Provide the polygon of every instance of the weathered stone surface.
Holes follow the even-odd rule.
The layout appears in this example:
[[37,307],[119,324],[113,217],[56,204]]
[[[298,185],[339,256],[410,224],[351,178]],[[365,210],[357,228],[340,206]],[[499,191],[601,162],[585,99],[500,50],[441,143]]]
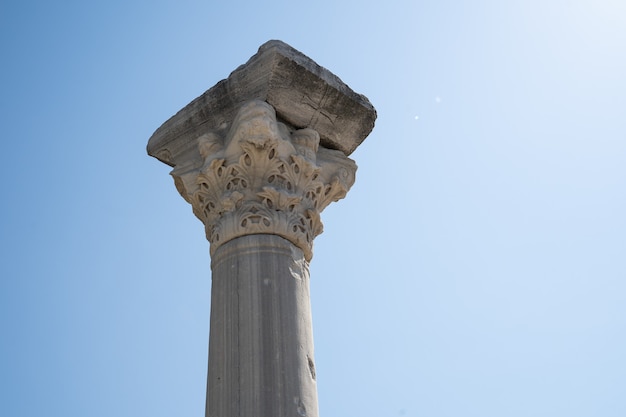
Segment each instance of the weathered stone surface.
[[204,223],[207,237],[211,244],[212,292],[206,415],[212,417],[318,417],[318,412],[310,305],[308,263],[311,259],[313,240],[322,230],[320,214],[325,207],[345,196],[355,179],[356,164],[348,156],[372,130],[377,113],[367,99],[355,93],[335,76],[281,41],[269,41],[244,65],[188,105],[160,127],[149,140],[147,153],[174,167],[171,173],[178,191],[192,206],[194,214]]
[[211,322],[210,327],[206,417],[318,417],[316,378],[314,360],[308,265],[301,251],[288,241],[278,236],[268,235],[251,235],[235,239],[220,247],[212,256]]
[[329,204],[344,197],[354,182],[357,165],[340,151],[327,149],[319,146],[319,135],[315,130],[308,128],[290,132],[285,125],[277,121],[274,109],[268,103],[258,100],[243,103],[226,134],[208,133],[197,139],[196,146],[202,158],[202,165],[197,168],[182,164],[176,166],[172,172],[178,192],[192,205],[194,213],[205,225],[207,239],[211,242],[211,255],[221,245],[240,236],[256,234],[274,234],[289,240],[303,251],[308,262],[312,259],[313,239],[323,231],[320,214]]
[[187,163],[195,154],[195,139],[208,132],[225,131],[243,103],[253,99],[265,101],[275,108],[278,119],[291,129],[311,128],[318,132],[322,147],[339,150],[349,156],[374,128],[376,112],[366,97],[353,91],[337,77],[306,56],[281,41],[274,40],[265,43],[249,61],[232,72],[228,78],[219,82],[164,123],[151,137],[148,144],[148,153],[171,166]]

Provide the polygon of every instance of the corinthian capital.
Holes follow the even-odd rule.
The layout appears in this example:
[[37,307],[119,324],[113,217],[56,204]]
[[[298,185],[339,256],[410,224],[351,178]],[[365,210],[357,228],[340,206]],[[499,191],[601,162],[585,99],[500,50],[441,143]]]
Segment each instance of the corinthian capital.
[[192,205],[195,215],[204,222],[212,253],[226,241],[249,234],[276,234],[288,239],[303,250],[307,259],[311,259],[313,239],[323,231],[319,213],[331,202],[343,198],[354,181],[356,166],[348,157],[373,129],[376,111],[366,97],[356,93],[329,71],[283,42],[269,41],[247,62],[186,106],[155,131],[148,143],[148,153],[174,168],[172,172],[178,192]]
[[258,100],[252,100],[242,105],[229,128],[222,133],[218,131],[208,132],[197,138],[197,149],[202,158],[202,165],[196,169],[175,169],[172,173],[180,193],[192,205],[194,213],[205,225],[207,239],[211,242],[211,254],[223,243],[237,237],[253,234],[275,234],[289,240],[303,251],[307,260],[311,259],[314,238],[322,232],[323,228],[320,218],[321,211],[331,203],[344,197],[355,180],[356,164],[340,151],[327,149],[319,146],[320,136],[315,130],[308,128],[293,131],[277,120],[274,108],[265,102]]

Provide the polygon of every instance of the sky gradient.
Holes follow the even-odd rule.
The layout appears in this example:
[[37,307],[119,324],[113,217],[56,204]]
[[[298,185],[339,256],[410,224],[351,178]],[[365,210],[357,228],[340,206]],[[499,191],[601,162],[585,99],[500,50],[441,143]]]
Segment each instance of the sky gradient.
[[210,260],[203,227],[176,191],[167,166],[146,155],[147,139],[161,123],[249,59],[267,39],[283,40],[335,74],[356,91],[367,96],[379,112],[375,130],[351,156],[359,166],[356,183],[345,199],[322,212],[325,232],[316,239],[311,269],[312,302],[320,415],[324,417],[527,417],[624,417],[626,407],[626,3],[617,0],[410,1],[173,1],[46,2],[25,0],[0,3],[0,68],[4,195],[0,209],[0,382],[0,414],[7,416],[117,417],[204,416],[210,299]]

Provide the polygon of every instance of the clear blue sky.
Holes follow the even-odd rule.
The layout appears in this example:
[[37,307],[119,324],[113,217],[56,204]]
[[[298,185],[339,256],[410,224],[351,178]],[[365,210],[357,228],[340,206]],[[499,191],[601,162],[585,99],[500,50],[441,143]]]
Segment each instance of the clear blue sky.
[[374,104],[379,114],[375,130],[353,155],[359,166],[356,183],[346,199],[331,206],[322,214],[326,232],[317,239],[311,270],[316,359],[321,417],[403,417],[624,417],[626,410],[626,4],[622,0],[402,1],[60,1],[2,1],[0,12],[2,159],[3,198],[0,207],[0,414],[4,416],[115,417],[203,416],[204,410],[209,314],[210,260],[202,226],[175,189],[167,167],[144,153],[148,138],[162,122],[244,62],[268,39],[282,39],[332,71]]

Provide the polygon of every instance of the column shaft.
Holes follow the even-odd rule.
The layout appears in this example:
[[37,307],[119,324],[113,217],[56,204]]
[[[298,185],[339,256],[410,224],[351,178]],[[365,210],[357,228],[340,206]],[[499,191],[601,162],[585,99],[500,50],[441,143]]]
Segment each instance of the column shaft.
[[206,417],[318,417],[314,362],[308,265],[301,250],[288,240],[276,235],[257,234],[240,237],[225,243],[216,250],[212,257],[212,288]]

